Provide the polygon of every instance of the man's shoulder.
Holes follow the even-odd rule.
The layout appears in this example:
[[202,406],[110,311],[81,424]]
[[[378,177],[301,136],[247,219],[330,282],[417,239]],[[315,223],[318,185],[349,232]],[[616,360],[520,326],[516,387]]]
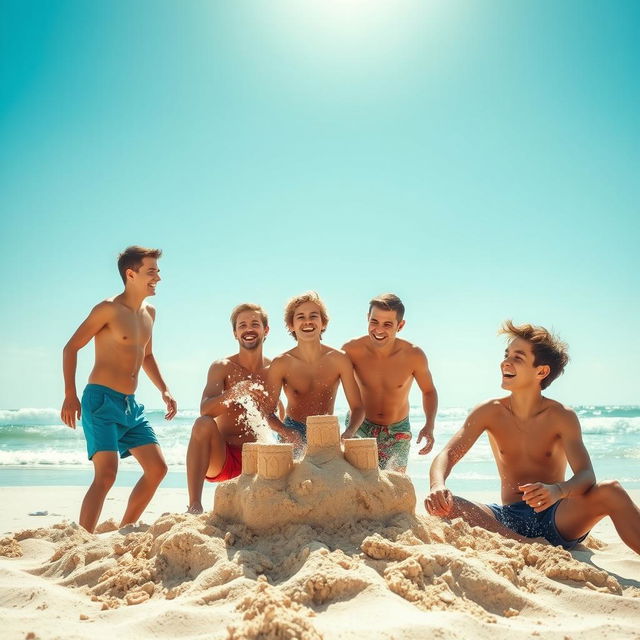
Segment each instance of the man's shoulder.
[[550,399],[545,397],[545,409],[549,418],[555,421],[562,421],[571,424],[575,424],[578,419],[575,411],[570,407],[558,401]]
[[238,365],[233,361],[234,356],[232,355],[230,356],[222,357],[213,361],[210,366],[210,372],[218,372],[227,371],[232,368]]
[[506,397],[502,398],[493,398],[483,401],[472,408],[469,414],[469,417],[487,418],[491,418],[501,413],[505,410],[505,403],[507,399]]
[[369,339],[368,335],[367,335],[351,339],[342,346],[342,351],[346,352],[349,355],[356,355],[363,352],[366,348],[367,343]]

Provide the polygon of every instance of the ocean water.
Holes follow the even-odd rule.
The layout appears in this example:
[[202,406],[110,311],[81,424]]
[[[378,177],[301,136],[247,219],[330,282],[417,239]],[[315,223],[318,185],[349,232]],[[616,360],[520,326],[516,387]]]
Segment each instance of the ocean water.
[[[41,486],[88,485],[92,477],[92,465],[87,459],[84,436],[80,425],[75,431],[61,423],[58,409],[0,410],[0,486]],[[584,440],[599,480],[618,479],[629,489],[640,489],[640,406],[579,406],[574,408],[580,418]],[[182,411],[170,422],[165,421],[163,411],[149,411],[147,415],[156,432],[169,467],[169,472],[161,486],[186,489],[185,457],[192,424],[199,413],[195,411]],[[470,491],[498,491],[499,478],[487,438],[483,436],[453,470],[447,485],[456,493],[463,494]],[[426,456],[417,455],[419,447],[412,443],[408,471],[419,494],[427,491],[429,467],[434,456],[463,422],[468,412],[465,408],[440,409],[437,417],[434,452]],[[120,461],[117,485],[132,486],[140,476],[139,468],[133,457]],[[421,407],[411,408],[410,416],[415,436],[423,424]],[[345,409],[336,411],[343,425]]]

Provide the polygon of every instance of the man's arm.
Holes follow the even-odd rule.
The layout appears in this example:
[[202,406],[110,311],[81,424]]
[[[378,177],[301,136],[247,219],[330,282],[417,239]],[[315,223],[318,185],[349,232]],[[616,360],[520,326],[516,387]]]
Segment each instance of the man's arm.
[[567,409],[562,409],[563,414],[560,423],[560,435],[567,459],[574,475],[566,481],[550,484],[538,482],[522,485],[518,488],[523,491],[523,500],[537,512],[545,510],[561,499],[583,494],[595,484],[596,479],[590,458],[583,441],[579,421],[575,413]]
[[434,427],[438,404],[438,397],[428,365],[427,357],[421,349],[416,348],[415,361],[416,359],[413,375],[422,393],[422,403],[425,416],[425,425],[420,431],[417,438],[417,445],[425,438],[425,444],[419,451],[420,455],[428,454],[432,449],[434,442]]
[[229,400],[229,393],[225,392],[224,387],[224,382],[226,375],[226,368],[225,361],[215,361],[210,367],[208,372],[207,379],[202,395],[200,406],[200,411],[201,415],[208,415],[215,418],[226,412],[228,406],[224,403]]
[[340,377],[343,388],[350,410],[349,426],[342,435],[342,438],[352,438],[364,420],[365,412],[359,387],[355,379],[354,370],[351,360],[347,355],[341,353],[339,359],[339,369]]
[[[286,363],[283,356],[278,356],[272,361],[267,370],[265,378],[265,387],[266,395],[262,405],[269,427],[287,441],[294,442],[294,444],[301,444],[301,439],[295,431],[284,426],[283,422],[285,415],[285,411],[280,399],[280,397],[286,376]],[[279,417],[274,414],[277,408]]]
[[77,396],[75,377],[77,366],[77,352],[82,348],[110,321],[112,314],[112,306],[110,302],[104,301],[94,307],[66,344],[63,350],[63,373],[65,389],[65,396],[61,410],[61,419],[69,427],[76,429],[76,419],[81,418],[81,406]]
[[430,515],[447,516],[453,505],[453,497],[450,490],[446,488],[446,481],[456,463],[463,458],[485,429],[486,422],[483,416],[483,407],[479,407],[470,414],[462,427],[449,441],[438,455],[434,458],[430,470],[430,493],[425,500],[425,506]]
[[[148,377],[161,393],[163,401],[165,402],[167,409],[165,416],[165,420],[170,420],[177,414],[177,403],[169,391],[167,386],[161,375],[159,368],[152,351],[152,336],[145,347],[145,355],[143,360],[142,367]],[[155,311],[151,306],[149,310],[152,319],[155,320]]]

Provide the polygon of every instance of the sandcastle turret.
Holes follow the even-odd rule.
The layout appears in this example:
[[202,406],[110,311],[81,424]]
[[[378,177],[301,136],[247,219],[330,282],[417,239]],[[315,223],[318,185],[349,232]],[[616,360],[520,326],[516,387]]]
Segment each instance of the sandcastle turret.
[[354,438],[344,440],[345,449],[344,454],[346,460],[353,466],[362,471],[378,469],[378,453],[377,442],[375,438]]
[[307,454],[313,454],[321,451],[332,451],[337,454],[340,449],[340,425],[337,416],[327,415],[317,415],[307,417]]
[[288,443],[283,443],[279,444],[259,444],[257,448],[257,476],[267,479],[278,479],[287,476],[293,468],[293,445]]

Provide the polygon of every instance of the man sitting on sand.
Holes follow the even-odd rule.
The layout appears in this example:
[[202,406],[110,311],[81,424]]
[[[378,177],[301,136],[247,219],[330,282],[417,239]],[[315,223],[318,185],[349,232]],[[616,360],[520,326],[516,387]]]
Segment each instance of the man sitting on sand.
[[[263,344],[269,331],[267,314],[258,304],[244,303],[234,308],[230,318],[234,336],[239,344],[239,353],[213,362],[209,369],[207,381],[201,400],[201,415],[194,423],[187,452],[187,477],[189,496],[188,512],[198,514],[204,512],[201,502],[204,480],[219,482],[239,476],[242,468],[242,443],[256,441],[256,421],[264,420],[255,401],[264,402],[264,373],[270,361],[263,356]],[[278,430],[278,423],[273,427]]]
[[[154,432],[134,396],[141,366],[159,390],[167,407],[166,420],[173,419],[178,408],[162,377],[152,352],[152,330],[156,313],[154,308],[144,300],[153,294],[160,279],[157,261],[161,255],[161,250],[130,246],[118,257],[118,268],[125,286],[124,292],[95,306],[70,339],[63,351],[63,369],[65,385],[65,398],[61,412],[62,422],[75,429],[77,417],[81,417],[89,456],[94,466],[94,479],[82,502],[79,524],[90,532],[94,531],[107,494],[114,483],[118,467],[118,451],[121,458],[133,455],[143,468],[143,475],[131,493],[121,526],[137,522],[168,470]],[[95,363],[80,403],[77,396],[75,381],[77,354],[93,337],[95,341]]]
[[[640,511],[617,481],[596,482],[590,459],[583,442],[579,423],[574,411],[541,395],[541,391],[562,373],[568,361],[567,346],[544,328],[530,325],[515,326],[510,320],[501,329],[510,339],[501,367],[503,388],[511,392],[509,396],[489,401],[473,410],[462,427],[433,461],[430,474],[431,490],[424,503],[430,514],[450,518],[461,517],[470,523],[524,541],[528,538],[544,537],[553,544],[571,549],[585,538],[593,526],[605,516],[609,516],[622,540],[635,552],[640,553]],[[502,481],[501,490],[502,505],[477,504],[452,495],[445,482],[455,464],[463,457],[483,432],[487,433]],[[574,475],[565,481],[567,462]]]
[[351,413],[352,424],[356,430],[362,422],[364,414],[360,393],[354,377],[353,367],[345,352],[322,344],[321,339],[329,320],[325,305],[316,292],[311,291],[290,299],[285,308],[285,323],[290,333],[297,343],[296,347],[274,358],[267,375],[268,389],[271,412],[283,388],[287,399],[286,415],[284,425],[290,434],[283,439],[295,441],[300,437],[306,443],[306,419],[313,415],[333,415],[338,386],[341,382]]
[[425,353],[417,346],[398,338],[397,334],[405,325],[404,315],[405,309],[399,297],[388,292],[373,299],[369,302],[368,325],[368,335],[350,341],[342,347],[353,363],[356,379],[362,395],[365,411],[365,420],[358,429],[351,424],[344,433],[345,437],[377,438],[380,468],[406,472],[411,438],[411,429],[409,419],[409,393],[414,378],[422,393],[422,403],[425,416],[425,424],[418,434],[417,443],[425,438],[425,444],[418,453],[424,455],[430,452],[434,443],[433,433],[438,400]]

